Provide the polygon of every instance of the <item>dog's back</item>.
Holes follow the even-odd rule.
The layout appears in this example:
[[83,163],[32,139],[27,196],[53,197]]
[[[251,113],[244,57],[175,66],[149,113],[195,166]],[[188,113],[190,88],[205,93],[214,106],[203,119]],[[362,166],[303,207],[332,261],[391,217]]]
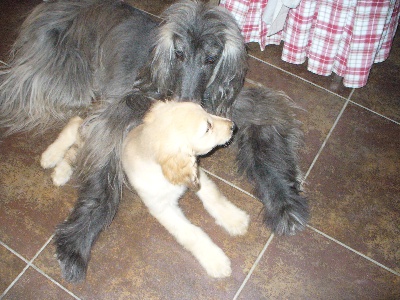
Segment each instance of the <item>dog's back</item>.
[[[7,68],[0,73],[0,126],[8,127],[8,133],[24,130],[29,130],[40,125],[45,125],[55,119],[64,119],[70,116],[69,112],[76,114],[76,110],[90,105],[94,98],[118,97],[126,93],[137,75],[138,70],[147,58],[152,41],[151,32],[157,24],[143,13],[119,1],[83,0],[85,1],[55,1],[43,3],[36,7],[22,25],[20,33],[11,50],[12,59]],[[141,39],[141,43],[133,42]]]

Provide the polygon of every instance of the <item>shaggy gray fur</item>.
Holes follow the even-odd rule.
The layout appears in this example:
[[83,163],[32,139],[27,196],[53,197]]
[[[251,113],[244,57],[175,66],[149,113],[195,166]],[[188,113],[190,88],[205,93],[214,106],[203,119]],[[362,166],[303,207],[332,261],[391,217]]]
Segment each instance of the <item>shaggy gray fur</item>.
[[41,4],[35,8],[22,25],[20,33],[11,50],[11,60],[6,68],[0,74],[0,126],[8,129],[5,135],[35,128],[46,129],[54,121],[63,120],[81,112],[85,108],[91,105],[92,100],[121,96],[130,90],[140,68],[148,58],[151,45],[154,40],[152,36],[157,23],[149,20],[148,16],[119,1],[82,0],[84,1],[52,1]]
[[[161,25],[148,16],[120,1],[83,0],[79,1],[55,0],[40,4],[24,22],[19,36],[12,49],[13,55],[8,67],[0,75],[0,126],[8,128],[6,134],[34,128],[45,128],[55,120],[62,120],[73,114],[90,114],[81,130],[86,142],[78,157],[79,197],[68,219],[57,227],[55,238],[57,253],[64,277],[70,281],[78,281],[85,278],[91,248],[100,233],[112,220],[118,208],[124,179],[120,160],[123,141],[128,131],[138,125],[152,102],[170,97],[183,101],[198,102],[211,113],[231,117],[238,126],[236,137],[238,168],[254,185],[256,194],[265,206],[265,224],[278,234],[292,234],[304,228],[308,217],[307,200],[300,195],[300,176],[295,147],[300,137],[299,124],[294,120],[293,106],[283,94],[266,89],[245,89],[241,92],[247,67],[247,56],[243,39],[233,17],[223,9],[192,1],[177,2],[165,11]],[[100,109],[94,109],[91,103],[96,100]]]

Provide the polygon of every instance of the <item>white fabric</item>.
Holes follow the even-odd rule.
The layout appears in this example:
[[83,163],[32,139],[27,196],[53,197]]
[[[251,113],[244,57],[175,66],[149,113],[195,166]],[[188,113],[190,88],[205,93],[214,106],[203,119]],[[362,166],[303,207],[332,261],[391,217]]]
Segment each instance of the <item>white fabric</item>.
[[284,26],[286,19],[288,13],[290,8],[294,8],[298,6],[301,0],[269,0],[263,12],[262,19],[267,25],[271,25],[268,31],[268,36],[272,35],[282,30]]

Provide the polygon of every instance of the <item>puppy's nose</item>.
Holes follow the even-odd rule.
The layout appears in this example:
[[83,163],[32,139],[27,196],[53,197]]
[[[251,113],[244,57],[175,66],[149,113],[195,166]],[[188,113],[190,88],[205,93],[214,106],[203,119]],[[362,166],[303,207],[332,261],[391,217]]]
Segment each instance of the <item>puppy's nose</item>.
[[231,131],[234,132],[237,128],[236,124],[232,121],[231,122]]

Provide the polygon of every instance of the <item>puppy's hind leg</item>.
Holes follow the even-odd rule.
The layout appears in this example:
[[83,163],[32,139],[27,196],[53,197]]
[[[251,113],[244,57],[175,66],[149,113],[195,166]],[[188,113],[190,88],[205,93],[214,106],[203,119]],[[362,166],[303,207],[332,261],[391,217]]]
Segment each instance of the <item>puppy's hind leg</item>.
[[249,218],[248,214],[237,207],[233,204],[223,195],[221,193],[215,183],[211,181],[202,169],[199,169],[200,190],[196,194],[202,201],[205,208],[215,220],[217,224],[221,226],[232,236],[246,234],[249,223]]
[[43,153],[41,157],[41,166],[46,169],[48,168],[52,168],[58,164],[64,157],[68,149],[76,142],[78,134],[79,128],[83,121],[80,117],[77,116],[70,119],[70,120],[60,133],[57,138]]
[[65,154],[64,158],[56,165],[53,172],[51,176],[53,181],[53,184],[57,186],[61,186],[68,182],[73,172],[73,167],[75,163],[77,154],[79,150],[81,143],[79,136],[76,138],[78,139],[77,143],[76,143],[69,148]]

